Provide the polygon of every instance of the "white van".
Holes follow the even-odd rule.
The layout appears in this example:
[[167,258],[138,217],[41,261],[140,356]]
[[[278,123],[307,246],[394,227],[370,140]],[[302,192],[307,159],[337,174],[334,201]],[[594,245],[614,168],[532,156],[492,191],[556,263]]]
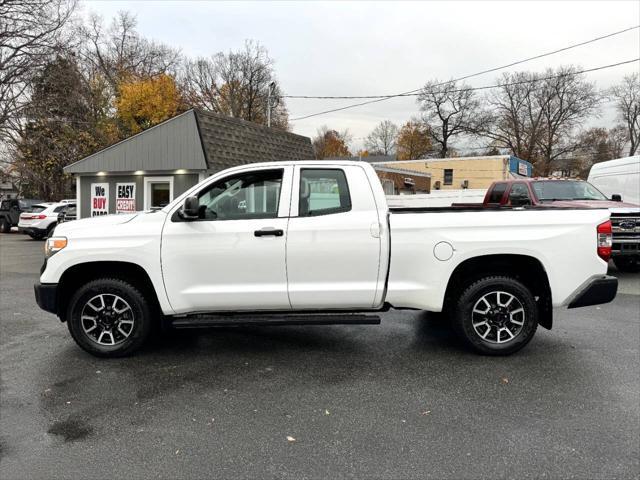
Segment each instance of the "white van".
[[592,184],[602,192],[609,198],[613,195],[620,195],[623,202],[640,205],[640,155],[623,158],[597,163],[592,166],[588,178],[588,182]]

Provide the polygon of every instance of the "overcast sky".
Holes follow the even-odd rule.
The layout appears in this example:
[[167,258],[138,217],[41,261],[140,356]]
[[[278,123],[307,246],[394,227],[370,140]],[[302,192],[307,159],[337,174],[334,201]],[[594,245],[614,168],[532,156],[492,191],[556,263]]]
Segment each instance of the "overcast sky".
[[[139,31],[145,36],[175,46],[188,56],[206,56],[216,52],[240,49],[245,39],[255,39],[267,48],[275,62],[276,73],[285,93],[293,95],[369,95],[392,94],[419,88],[430,78],[447,79],[498,66],[640,24],[640,1],[506,2],[286,2],[84,1],[84,13],[95,12],[109,19],[121,9],[137,14]],[[293,132],[312,136],[322,124],[338,130],[348,129],[354,138],[352,147],[360,147],[362,140],[378,122],[387,118],[399,124],[420,113],[414,98],[398,98],[375,104],[292,122]],[[586,69],[640,57],[640,29],[521,65],[516,69],[537,71],[566,64],[576,64]],[[289,100],[287,104],[291,118],[354,103],[348,100]],[[601,89],[621,80],[623,75],[639,70],[640,64],[636,63],[587,74]],[[613,118],[612,107],[608,105],[602,108],[602,117],[589,123],[609,127]],[[494,84],[497,72],[468,80],[473,87]]]

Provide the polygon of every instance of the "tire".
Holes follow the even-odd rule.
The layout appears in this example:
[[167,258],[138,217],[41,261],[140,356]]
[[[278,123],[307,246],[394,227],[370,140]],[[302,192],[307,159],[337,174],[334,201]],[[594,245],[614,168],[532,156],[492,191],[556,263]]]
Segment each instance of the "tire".
[[473,282],[464,289],[455,306],[452,320],[456,331],[467,344],[478,353],[488,355],[509,355],[523,348],[534,337],[538,324],[538,310],[534,296],[530,290],[519,281],[507,276],[488,276]]
[[10,233],[11,229],[11,225],[9,223],[5,218],[1,218],[0,221],[0,233]]
[[[73,296],[68,307],[66,317],[68,328],[73,338],[82,349],[97,357],[121,357],[131,355],[142,346],[149,336],[152,329],[151,309],[148,302],[138,288],[123,280],[112,278],[104,278],[92,281],[81,287]],[[95,320],[88,320],[91,315]]]
[[55,222],[53,223],[47,227],[45,237],[48,238],[50,237],[54,229],[57,225],[57,222]]
[[613,261],[617,269],[622,272],[632,273],[636,273],[640,272],[640,256],[622,256],[613,258]]

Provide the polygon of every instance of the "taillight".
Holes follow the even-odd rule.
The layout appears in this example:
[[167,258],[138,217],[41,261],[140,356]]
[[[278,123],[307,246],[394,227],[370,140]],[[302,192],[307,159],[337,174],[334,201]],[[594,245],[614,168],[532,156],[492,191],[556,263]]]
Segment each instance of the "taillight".
[[40,215],[36,215],[31,218],[33,219],[37,219],[41,220],[46,218],[46,215],[42,215],[42,214]]
[[611,221],[607,221],[597,226],[597,255],[605,261],[609,261],[611,257],[612,251],[612,226]]

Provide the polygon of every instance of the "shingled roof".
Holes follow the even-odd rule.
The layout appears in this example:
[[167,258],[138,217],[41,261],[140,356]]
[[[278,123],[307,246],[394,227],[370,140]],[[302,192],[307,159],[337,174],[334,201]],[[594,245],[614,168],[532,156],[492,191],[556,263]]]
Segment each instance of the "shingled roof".
[[250,163],[267,161],[312,159],[314,156],[310,138],[202,110],[192,109],[80,160],[64,168],[65,173],[94,173],[100,171],[110,172],[161,171],[181,169],[217,171],[234,166]]
[[297,160],[314,159],[313,149],[309,138],[295,134],[259,125],[254,123],[201,110],[195,110],[201,139],[208,165],[211,170],[219,170],[238,165],[262,161]]

